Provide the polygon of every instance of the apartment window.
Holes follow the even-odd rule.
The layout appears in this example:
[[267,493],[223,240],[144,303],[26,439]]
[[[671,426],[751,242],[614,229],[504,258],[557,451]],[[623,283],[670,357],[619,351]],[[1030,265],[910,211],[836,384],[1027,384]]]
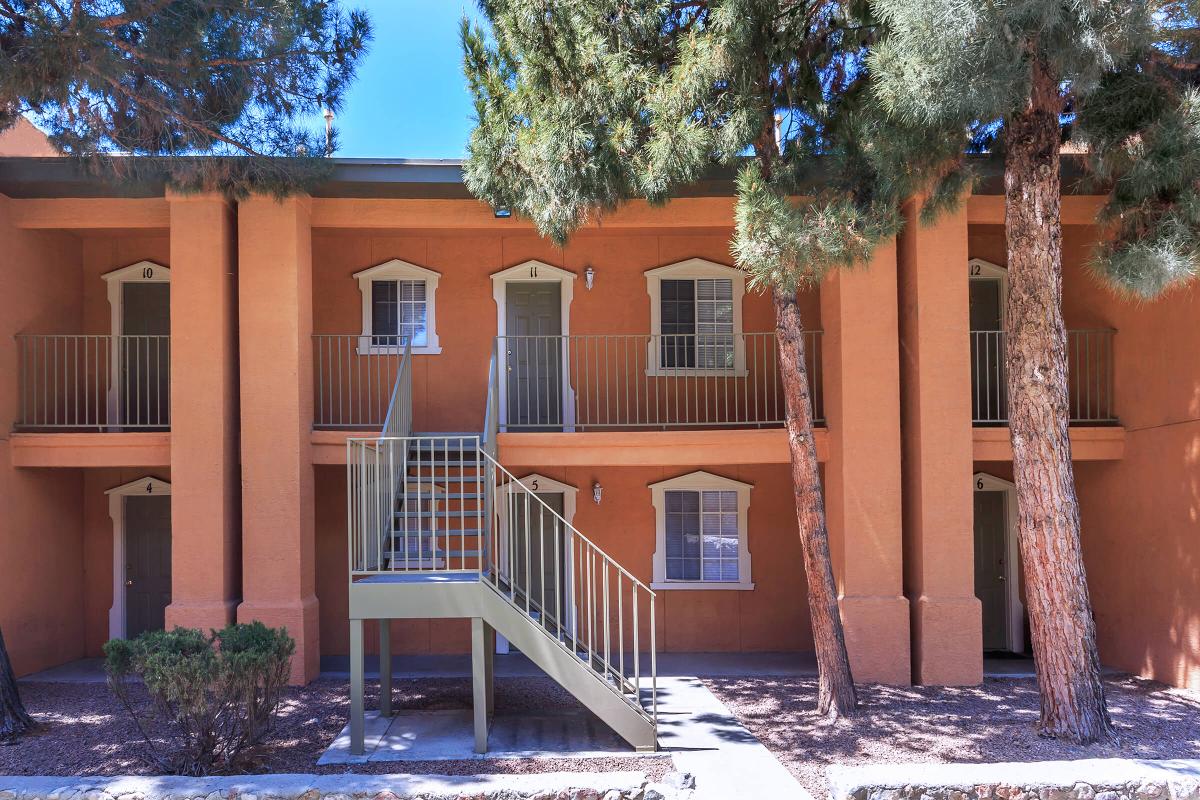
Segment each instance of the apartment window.
[[392,260],[353,275],[359,282],[362,299],[362,331],[358,351],[363,354],[399,347],[407,340],[414,353],[440,354],[436,325],[436,305],[435,300],[440,274],[400,260]]
[[652,587],[658,589],[753,589],[750,579],[750,556],[747,543],[747,526],[750,485],[702,471],[650,485],[657,519],[657,536]]
[[427,346],[427,295],[425,280],[373,280],[372,285],[372,345],[397,345],[402,338],[410,340],[414,348]]
[[650,374],[671,375],[684,371],[690,374],[727,374],[744,372],[744,342],[741,337],[741,299],[744,293],[745,274],[737,269],[699,259],[691,260],[648,271],[646,275],[651,302],[652,343],[648,361]]

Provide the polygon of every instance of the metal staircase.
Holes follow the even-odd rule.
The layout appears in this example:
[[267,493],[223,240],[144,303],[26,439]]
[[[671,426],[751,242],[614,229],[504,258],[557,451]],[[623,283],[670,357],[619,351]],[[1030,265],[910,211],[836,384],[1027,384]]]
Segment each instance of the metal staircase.
[[[400,618],[470,618],[476,691],[476,751],[485,752],[491,692],[491,653],[497,631],[637,749],[656,749],[657,726],[655,594],[576,529],[538,495],[497,461],[494,358],[484,434],[412,434],[411,429],[411,365],[407,347],[381,437],[347,440],[352,685],[351,736],[353,752],[363,752],[362,622]],[[381,653],[381,661],[390,665],[390,653]]]

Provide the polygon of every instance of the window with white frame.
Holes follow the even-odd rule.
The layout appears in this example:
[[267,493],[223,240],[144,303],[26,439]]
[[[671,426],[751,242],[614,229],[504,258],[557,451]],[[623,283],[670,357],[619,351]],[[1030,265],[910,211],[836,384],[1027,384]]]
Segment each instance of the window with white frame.
[[362,332],[358,350],[364,353],[403,346],[407,340],[414,353],[440,353],[437,333],[435,296],[440,274],[400,260],[392,260],[355,274],[362,294]]
[[750,556],[747,541],[747,515],[751,485],[705,472],[700,471],[651,485],[657,529],[652,588],[675,589],[751,589]]
[[744,293],[745,274],[737,269],[701,259],[693,259],[646,272],[651,301],[652,343],[649,359],[651,373],[672,374],[682,371],[727,373],[744,369],[744,343],[741,338],[741,300]]

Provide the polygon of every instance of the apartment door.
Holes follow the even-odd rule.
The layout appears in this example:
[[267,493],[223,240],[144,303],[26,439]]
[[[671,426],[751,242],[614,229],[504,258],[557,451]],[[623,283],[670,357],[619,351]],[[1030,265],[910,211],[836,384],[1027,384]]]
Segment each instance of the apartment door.
[[548,282],[510,282],[506,284],[506,324],[505,353],[507,377],[506,402],[506,421],[509,427],[527,430],[561,430],[563,423],[563,403],[561,285],[558,281]]
[[985,651],[1002,651],[1010,649],[1010,639],[1008,627],[1008,584],[1009,566],[1007,562],[1007,500],[1005,492],[975,490],[974,495],[974,569],[975,594],[982,604],[983,647]]
[[1007,396],[1004,366],[1003,307],[1005,300],[1003,295],[1004,283],[999,277],[971,276],[969,283],[969,320],[971,337],[973,420],[981,422],[1000,422],[1007,419]]
[[166,282],[124,282],[121,286],[121,335],[116,344],[119,382],[117,396],[119,418],[124,426],[147,428],[166,428],[169,424],[169,382],[170,284]]
[[125,498],[126,578],[126,637],[132,638],[145,631],[164,629],[165,609],[171,599],[171,500],[169,495],[149,496],[131,495]]
[[525,500],[523,496],[514,494],[510,499],[514,506],[511,517],[514,522],[510,547],[515,553],[513,582],[520,593],[528,592],[532,605],[544,608],[548,624],[567,628],[570,612],[567,603],[567,541],[562,520],[564,504],[563,493],[537,494],[549,509]]

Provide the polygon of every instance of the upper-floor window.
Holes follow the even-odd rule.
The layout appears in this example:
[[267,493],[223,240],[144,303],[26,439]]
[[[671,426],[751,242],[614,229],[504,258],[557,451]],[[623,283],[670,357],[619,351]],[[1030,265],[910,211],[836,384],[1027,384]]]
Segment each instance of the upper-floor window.
[[651,327],[652,339],[648,360],[650,374],[670,375],[685,371],[689,374],[744,372],[744,342],[741,336],[741,305],[746,275],[740,270],[700,259],[686,261],[645,272],[651,301]]
[[701,471],[650,485],[656,513],[656,545],[653,568],[653,588],[680,589],[751,589],[750,556],[747,541],[747,515],[751,485]]
[[399,260],[392,260],[355,274],[362,294],[362,332],[358,349],[360,353],[378,352],[381,348],[398,347],[407,339],[414,353],[441,353],[437,332],[435,295],[440,277],[439,273]]

